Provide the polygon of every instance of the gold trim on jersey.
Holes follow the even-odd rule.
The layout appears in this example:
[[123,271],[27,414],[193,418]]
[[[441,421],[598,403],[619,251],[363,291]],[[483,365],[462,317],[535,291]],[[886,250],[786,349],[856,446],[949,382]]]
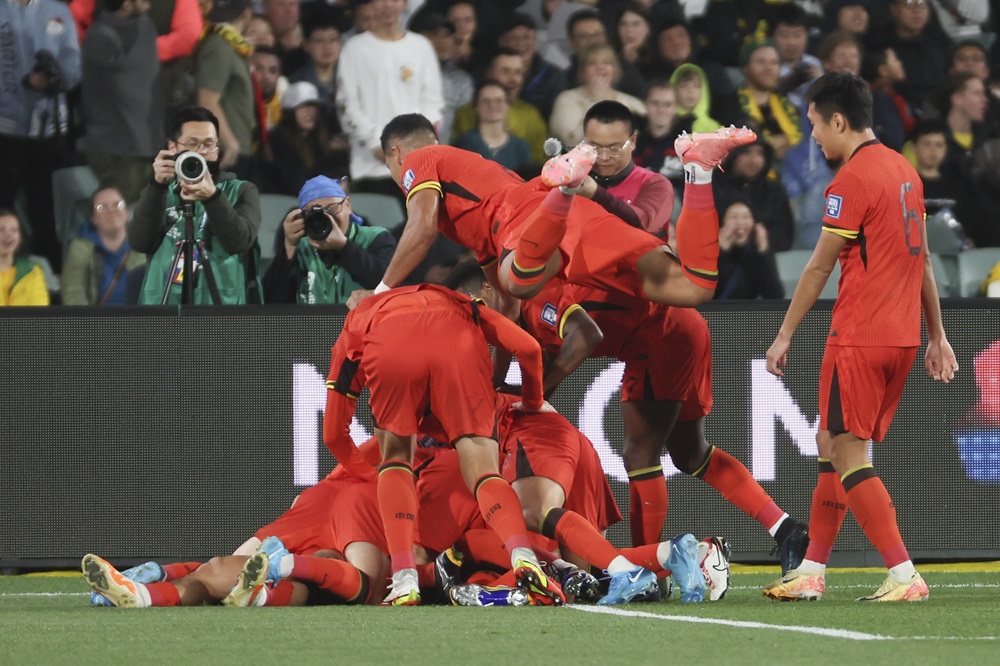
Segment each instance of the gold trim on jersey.
[[[361,395],[348,391],[346,392],[341,392],[341,394],[348,398],[353,400],[357,400]],[[327,380],[326,383],[326,388],[331,391],[340,392],[337,389],[335,381]]]
[[849,230],[826,225],[822,225],[822,230],[838,235],[848,240],[857,240],[859,234],[859,230]]
[[426,189],[434,189],[442,198],[444,195],[441,184],[437,181],[427,181],[419,184],[409,191],[406,198],[407,205],[411,197],[417,192]]
[[564,328],[569,316],[578,310],[583,310],[584,308],[578,304],[573,304],[567,308],[560,319],[558,326],[558,335],[560,339],[564,339]]

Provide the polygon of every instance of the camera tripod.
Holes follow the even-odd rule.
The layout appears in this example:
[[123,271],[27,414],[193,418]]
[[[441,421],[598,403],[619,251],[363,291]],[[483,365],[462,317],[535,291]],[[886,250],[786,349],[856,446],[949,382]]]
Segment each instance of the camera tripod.
[[[204,272],[212,302],[218,305],[221,301],[218,286],[208,256],[204,241],[194,237],[194,201],[184,201],[181,206],[185,222],[184,238],[177,242],[161,299],[161,305],[167,305],[174,279],[182,262],[182,305],[194,305],[194,290],[197,273]],[[196,268],[194,260],[196,250],[200,257]]]

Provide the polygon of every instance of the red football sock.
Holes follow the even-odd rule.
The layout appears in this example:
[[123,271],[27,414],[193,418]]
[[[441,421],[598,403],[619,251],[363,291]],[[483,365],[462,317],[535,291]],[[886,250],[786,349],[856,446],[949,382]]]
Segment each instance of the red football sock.
[[156,607],[163,607],[178,606],[181,604],[179,592],[176,586],[168,582],[159,582],[155,583],[150,583],[145,585],[150,597],[151,606]]
[[712,202],[708,208],[694,208],[689,198],[689,190],[708,187],[708,198],[711,202],[711,185],[686,186],[684,202],[676,227],[676,248],[683,272],[690,282],[707,289],[715,289],[718,281],[719,233],[719,223],[718,214]]
[[414,537],[414,525],[417,512],[418,500],[412,467],[406,462],[399,460],[389,460],[380,465],[377,486],[377,496],[393,572],[416,567],[413,553]]
[[510,565],[510,554],[505,550],[498,534],[493,529],[474,529],[466,531],[462,538],[462,548],[463,554],[473,561],[493,565],[506,570]]
[[870,464],[859,469],[850,471],[842,478],[843,486],[846,491],[849,505],[866,536],[880,554],[887,568],[891,568],[908,561],[910,559],[898,528],[896,512],[891,499],[883,483]]
[[620,553],[600,533],[593,525],[577,513],[561,508],[552,508],[544,516],[541,529],[543,534],[556,540],[581,557],[587,562],[603,570],[607,568],[611,562]]
[[661,465],[654,468],[644,469],[629,473],[629,484],[630,500],[629,519],[633,546],[660,542],[668,510],[668,492]]
[[848,498],[840,477],[829,460],[820,458],[818,462],[818,472],[817,483],[813,493],[808,529],[809,539],[805,559],[825,565],[829,561],[836,538],[846,515]]
[[528,537],[520,503],[514,490],[502,477],[494,473],[483,474],[476,482],[474,493],[486,524],[498,534],[509,554],[517,547],[531,548],[531,543]]
[[657,553],[660,543],[652,543],[635,547],[621,549],[619,553],[630,561],[651,571],[656,572],[663,571],[663,567],[657,558]]
[[264,606],[284,607],[289,605],[294,589],[292,581],[284,579],[277,583],[274,587],[268,588]]
[[754,478],[744,464],[724,451],[713,446],[706,462],[693,476],[701,479],[717,490],[726,499],[762,524],[768,530],[785,514]]
[[161,565],[166,575],[165,581],[171,581],[182,578],[198,569],[202,563],[198,562],[181,562]]
[[312,583],[321,589],[329,592],[348,603],[364,603],[367,599],[370,586],[367,579],[358,569],[346,562],[327,558],[293,555],[293,564],[290,579]]
[[508,570],[502,574],[489,584],[494,586],[517,587],[518,585],[518,581],[513,570]]
[[475,584],[489,586],[496,585],[499,577],[496,573],[484,571],[480,571],[470,574],[466,582],[470,584]]
[[418,581],[419,587],[423,589],[432,589],[436,586],[435,566],[435,562],[432,561],[424,564],[417,565]]
[[543,279],[545,264],[558,248],[566,232],[567,216],[574,197],[565,195],[556,188],[550,191],[540,207],[533,212],[525,222],[514,252],[513,266],[510,271],[510,277],[515,284],[522,285],[536,284]]

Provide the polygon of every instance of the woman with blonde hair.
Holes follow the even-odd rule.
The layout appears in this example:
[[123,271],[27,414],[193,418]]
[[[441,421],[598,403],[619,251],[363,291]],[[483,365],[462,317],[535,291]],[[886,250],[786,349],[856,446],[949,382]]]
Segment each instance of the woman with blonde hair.
[[646,117],[646,108],[644,102],[637,98],[617,90],[615,86],[620,76],[620,65],[613,47],[607,44],[597,44],[586,49],[580,57],[579,76],[582,85],[565,91],[556,97],[549,122],[551,133],[565,145],[570,146],[578,144],[583,138],[583,120],[587,110],[597,102],[609,100],[617,101],[627,106],[634,115]]

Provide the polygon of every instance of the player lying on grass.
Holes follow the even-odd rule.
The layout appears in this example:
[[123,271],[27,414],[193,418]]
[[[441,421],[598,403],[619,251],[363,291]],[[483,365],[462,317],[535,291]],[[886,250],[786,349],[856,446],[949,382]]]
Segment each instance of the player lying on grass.
[[[310,584],[310,594],[303,587],[294,594],[290,584],[273,591],[269,595],[273,604],[304,603],[307,595],[313,603],[338,599],[348,603],[377,603],[377,581],[383,581],[388,574],[385,540],[377,507],[375,482],[350,475],[341,465],[315,485],[304,490],[289,509],[273,522],[261,528],[230,556],[213,558],[203,565],[187,564],[178,572],[178,565],[160,565],[150,562],[121,573],[96,555],[85,555],[82,564],[83,574],[93,589],[98,603],[102,598],[119,607],[188,606],[221,601],[232,591],[234,582],[250,556],[271,536],[277,536],[294,552],[311,555],[309,570],[297,572]],[[360,448],[361,454],[378,459],[377,443],[374,438]],[[186,568],[188,575],[178,577]]]
[[[497,164],[474,153],[439,144],[432,124],[418,113],[394,117],[382,131],[381,142],[387,166],[407,196],[407,221],[395,255],[375,293],[395,287],[423,260],[438,231],[476,253],[479,263],[490,266],[490,280],[504,293],[503,314],[512,315],[512,299],[535,297],[547,280],[557,274],[572,281],[673,305],[694,306],[711,300],[717,280],[719,222],[706,214],[715,211],[711,188],[712,170],[733,148],[753,141],[756,135],[748,129],[725,128],[711,134],[682,134],[675,144],[687,171],[686,208],[677,225],[679,262],[659,240],[644,231],[628,225],[591,200],[575,196],[597,157],[593,147],[585,143],[547,162],[540,177],[527,182]],[[348,305],[355,305],[367,292],[357,292]]]

